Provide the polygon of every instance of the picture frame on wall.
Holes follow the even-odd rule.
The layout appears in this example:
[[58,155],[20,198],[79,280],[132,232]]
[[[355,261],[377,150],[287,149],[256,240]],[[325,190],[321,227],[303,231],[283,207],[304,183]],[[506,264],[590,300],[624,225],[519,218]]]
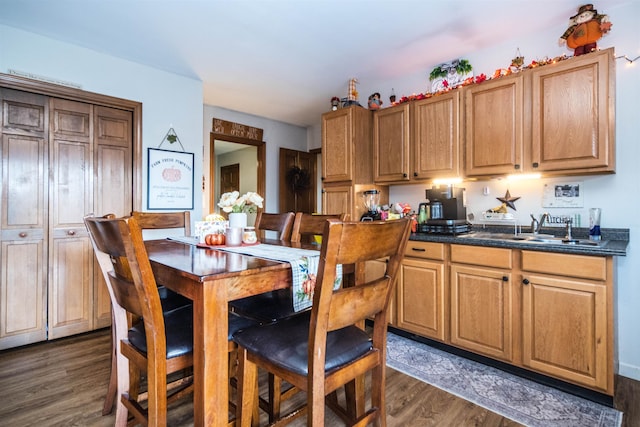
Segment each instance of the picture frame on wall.
[[544,185],[543,194],[543,207],[553,208],[557,207],[568,208],[579,208],[584,207],[584,194],[582,182],[551,182]]
[[194,153],[172,151],[155,148],[148,148],[148,164],[147,209],[152,210],[190,210],[194,208]]

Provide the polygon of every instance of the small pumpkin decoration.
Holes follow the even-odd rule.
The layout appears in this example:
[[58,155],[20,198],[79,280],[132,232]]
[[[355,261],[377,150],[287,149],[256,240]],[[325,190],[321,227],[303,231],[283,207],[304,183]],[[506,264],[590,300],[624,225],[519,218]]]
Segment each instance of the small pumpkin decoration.
[[301,192],[305,191],[309,189],[311,185],[311,177],[308,171],[303,169],[296,165],[293,165],[287,172],[285,177],[287,185],[291,188],[293,192],[297,194]]

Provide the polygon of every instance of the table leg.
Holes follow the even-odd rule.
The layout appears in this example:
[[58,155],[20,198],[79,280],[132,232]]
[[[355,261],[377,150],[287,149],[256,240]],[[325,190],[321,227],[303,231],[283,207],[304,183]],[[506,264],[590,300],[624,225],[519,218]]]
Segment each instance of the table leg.
[[194,426],[226,426],[228,421],[228,366],[227,362],[228,306],[225,282],[222,281],[203,283],[199,290],[199,294],[194,300]]

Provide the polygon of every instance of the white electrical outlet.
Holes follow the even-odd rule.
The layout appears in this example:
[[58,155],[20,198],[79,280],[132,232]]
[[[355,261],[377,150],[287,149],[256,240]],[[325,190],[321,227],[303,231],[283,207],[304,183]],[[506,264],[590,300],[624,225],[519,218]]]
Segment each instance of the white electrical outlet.
[[483,189],[483,195],[487,196],[490,195],[490,188],[488,186],[484,186]]

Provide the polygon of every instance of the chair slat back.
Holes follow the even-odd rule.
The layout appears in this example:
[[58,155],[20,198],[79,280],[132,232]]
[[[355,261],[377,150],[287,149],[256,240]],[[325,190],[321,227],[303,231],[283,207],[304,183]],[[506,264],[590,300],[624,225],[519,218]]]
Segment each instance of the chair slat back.
[[[316,334],[322,334],[354,324],[368,317],[376,317],[374,323],[381,321],[386,326],[387,309],[410,234],[410,222],[407,218],[402,220],[382,222],[342,222],[335,220],[328,220],[325,229],[312,310],[312,322],[316,322]],[[342,288],[334,292],[333,288],[336,275],[336,264],[346,265],[362,263],[383,258],[388,258],[385,273],[378,277],[370,278],[368,282],[363,282],[364,277],[358,277],[354,286]]]
[[277,233],[277,239],[288,241],[291,239],[291,233],[295,214],[293,212],[281,213],[270,213],[258,212],[255,223],[255,229],[261,232],[261,238],[265,237],[264,231],[272,231]]
[[133,211],[131,214],[136,220],[140,229],[144,230],[149,229],[171,229],[184,228],[184,236],[191,236],[190,211],[170,212],[149,212]]
[[117,304],[128,312],[143,317],[147,334],[151,331],[156,335],[158,343],[164,347],[165,343],[164,324],[161,305],[156,283],[144,244],[141,231],[134,218],[105,218],[85,217],[85,224],[91,237],[100,265],[104,265],[107,256],[113,267],[108,271],[108,285],[113,298],[112,303]]
[[341,221],[348,221],[348,214],[313,215],[308,213],[296,212],[293,224],[291,239],[292,242],[301,242],[305,238],[309,239],[316,235],[323,235],[325,224],[328,219],[337,219]]

